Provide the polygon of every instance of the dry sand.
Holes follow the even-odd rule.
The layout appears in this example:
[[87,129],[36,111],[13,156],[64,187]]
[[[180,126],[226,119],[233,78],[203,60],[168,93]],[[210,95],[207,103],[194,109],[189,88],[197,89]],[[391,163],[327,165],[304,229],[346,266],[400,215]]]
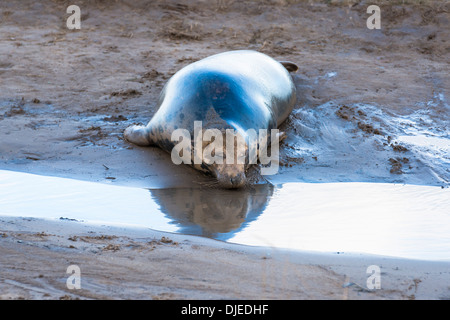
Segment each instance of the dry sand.
[[[397,158],[405,158],[390,143],[391,126],[384,127],[352,104],[359,103],[376,104],[383,112],[397,116],[408,115],[419,110],[430,100],[437,106],[431,117],[445,121],[447,112],[439,95],[449,96],[449,53],[448,2],[438,1],[424,4],[392,5],[382,2],[382,30],[369,30],[365,27],[367,2],[317,1],[187,1],[182,4],[172,1],[78,1],[82,14],[82,30],[70,31],[65,26],[69,1],[12,1],[3,4],[0,13],[0,136],[0,168],[4,169],[140,187],[184,186],[207,178],[191,169],[172,164],[168,155],[156,148],[139,148],[126,143],[121,136],[125,127],[133,123],[146,123],[152,115],[160,91],[166,80],[183,66],[214,53],[236,49],[259,50],[281,60],[292,60],[301,66],[295,80],[301,93],[297,110],[284,127],[292,139],[308,131],[295,121],[302,117],[298,110],[312,110],[332,100],[331,112],[365,141],[378,142],[360,154],[372,153],[373,161],[355,156],[348,161],[348,154],[285,156],[286,167],[277,177],[283,181],[287,177],[304,180],[409,182],[436,185],[448,185],[448,172],[429,169],[412,154],[406,154],[412,166],[406,172]],[[444,299],[449,297],[449,264],[365,256],[325,255],[236,246],[205,239],[146,230],[134,230],[86,225],[70,221],[46,222],[32,219],[0,218],[0,297],[7,299],[111,298],[154,299],[240,298],[297,299]],[[82,290],[72,292],[65,287],[66,269],[71,264],[79,264],[82,274]],[[382,266],[382,290],[366,291],[367,267],[373,264]],[[360,166],[368,169],[357,176],[351,174]],[[285,150],[294,142],[287,139]]]

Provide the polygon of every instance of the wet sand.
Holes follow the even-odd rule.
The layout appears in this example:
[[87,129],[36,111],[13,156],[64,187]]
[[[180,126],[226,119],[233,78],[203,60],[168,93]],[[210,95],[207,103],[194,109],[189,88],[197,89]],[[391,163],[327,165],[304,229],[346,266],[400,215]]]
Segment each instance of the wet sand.
[[[91,225],[68,220],[53,221],[25,218],[12,218],[0,217],[1,227],[0,265],[2,272],[0,283],[0,299],[258,299],[449,299],[448,280],[450,276],[449,263],[389,258],[378,256],[339,253],[327,254],[282,250],[264,247],[252,247],[229,244],[209,239],[144,229]],[[368,290],[367,280],[371,274],[366,271],[372,264],[381,268],[381,289]],[[67,289],[66,282],[71,274],[66,271],[72,264],[80,267],[81,289]]]
[[204,57],[227,50],[248,49],[261,51],[277,59],[295,62],[301,67],[294,77],[299,95],[296,109],[281,128],[288,136],[281,149],[281,167],[278,174],[269,178],[276,183],[295,181],[318,182],[342,182],[353,181],[406,183],[445,186],[449,184],[448,158],[436,164],[398,139],[408,127],[448,138],[448,99],[450,92],[448,54],[448,7],[439,1],[425,5],[381,5],[383,24],[381,31],[366,28],[366,2],[351,6],[338,2],[330,6],[321,2],[255,1],[194,2],[124,1],[114,3],[81,1],[82,29],[73,31],[66,28],[66,3],[62,1],[8,1],[2,12],[0,60],[1,85],[0,110],[0,168],[32,173],[151,188],[192,186],[192,182],[205,182],[205,176],[188,167],[173,165],[169,155],[157,148],[140,148],[123,141],[123,129],[134,123],[146,124],[154,113],[160,91],[167,80],[181,67]]
[[[124,142],[122,132],[130,124],[147,122],[153,114],[158,96],[165,82],[180,68],[203,57],[223,51],[238,49],[259,50],[281,60],[292,60],[301,66],[294,79],[300,93],[297,107],[283,127],[289,136],[282,149],[282,167],[278,175],[271,177],[272,182],[374,182],[407,183],[447,187],[450,181],[445,150],[422,149],[401,138],[413,128],[420,134],[448,140],[449,52],[448,5],[438,1],[420,5],[382,5],[382,30],[369,30],[365,27],[367,2],[348,6],[341,2],[251,1],[185,2],[136,1],[106,2],[79,1],[83,16],[81,31],[70,31],[65,27],[67,2],[63,1],[9,1],[2,8],[0,47],[0,169],[147,188],[182,187],[209,179],[189,168],[172,164],[169,155],[156,148],[140,148]],[[368,256],[328,255],[300,252],[274,252],[269,248],[249,248],[198,238],[146,230],[88,226],[71,221],[45,222],[33,219],[2,217],[0,227],[0,291],[5,299],[115,298],[186,299],[204,298],[335,299],[449,299],[448,264]],[[365,285],[368,265],[382,265],[382,289],[368,292]],[[83,284],[80,291],[69,291],[65,285],[67,265],[80,265]]]

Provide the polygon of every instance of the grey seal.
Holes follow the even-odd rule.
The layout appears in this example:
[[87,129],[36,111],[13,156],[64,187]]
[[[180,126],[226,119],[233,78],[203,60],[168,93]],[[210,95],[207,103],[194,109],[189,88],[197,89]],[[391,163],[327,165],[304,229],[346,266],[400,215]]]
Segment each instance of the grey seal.
[[[203,133],[208,129],[216,129],[225,134],[227,129],[234,129],[247,144],[248,140],[246,133],[250,129],[257,130],[264,129],[270,131],[277,128],[284,122],[293,109],[296,102],[296,90],[290,73],[299,69],[293,62],[279,62],[262,53],[250,50],[239,50],[216,54],[193,63],[183,68],[171,77],[162,90],[157,106],[157,111],[146,126],[133,125],[125,129],[124,136],[126,140],[140,146],[157,146],[172,154],[176,145],[172,135],[176,129],[185,129],[193,137],[195,133],[195,122],[201,121]],[[194,168],[215,177],[222,188],[239,188],[246,184],[247,178],[245,173],[251,162],[246,159],[245,163],[234,162],[214,163],[199,162],[191,164]],[[202,143],[202,150],[211,142]],[[276,139],[284,138],[284,134],[280,134]],[[244,152],[248,153],[248,144]],[[272,136],[268,141],[274,141]]]

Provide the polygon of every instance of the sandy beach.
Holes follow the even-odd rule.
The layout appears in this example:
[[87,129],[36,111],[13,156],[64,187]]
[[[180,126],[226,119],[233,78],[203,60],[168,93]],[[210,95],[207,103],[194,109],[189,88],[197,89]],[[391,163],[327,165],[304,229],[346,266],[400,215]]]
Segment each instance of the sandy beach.
[[[208,177],[188,167],[173,165],[168,154],[157,148],[141,148],[123,141],[123,130],[131,124],[146,123],[154,113],[159,94],[166,81],[183,66],[207,56],[228,50],[247,49],[260,51],[280,60],[294,61],[301,67],[294,77],[299,96],[296,108],[282,127],[288,137],[281,147],[280,172],[268,180],[275,184],[294,182],[377,182],[421,185],[448,188],[450,181],[448,150],[449,128],[449,2],[427,1],[381,2],[382,30],[366,29],[368,1],[79,1],[82,17],[81,30],[68,30],[66,25],[68,1],[25,1],[13,0],[1,5],[0,19],[0,169],[139,188],[180,188],[210,181]],[[432,299],[450,299],[450,262],[412,260],[365,254],[331,252],[323,253],[237,245],[205,238],[138,228],[88,224],[68,219],[54,220],[7,216],[0,211],[0,299]],[[67,286],[67,267],[77,264],[81,271],[81,289],[70,290]],[[368,266],[380,266],[381,289],[368,289]],[[414,140],[414,136],[426,136],[425,143]]]
[[[449,299],[448,280],[450,276],[449,263],[389,258],[378,256],[350,254],[324,254],[283,250],[265,247],[251,247],[231,244],[198,237],[158,232],[154,230],[94,225],[71,221],[50,221],[26,218],[7,218],[1,217],[1,254],[0,265],[2,272],[0,283],[1,299],[271,299],[334,299]],[[381,288],[368,290],[367,280],[371,274],[366,271],[370,265],[379,265],[381,270]],[[67,267],[77,265],[80,269],[80,289],[68,289],[66,283],[71,273],[67,273]]]

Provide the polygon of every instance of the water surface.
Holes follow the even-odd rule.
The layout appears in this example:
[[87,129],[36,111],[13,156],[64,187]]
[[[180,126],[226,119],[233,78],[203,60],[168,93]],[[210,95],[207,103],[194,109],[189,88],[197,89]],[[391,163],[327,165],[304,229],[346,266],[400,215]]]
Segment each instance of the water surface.
[[438,187],[379,183],[288,183],[278,186],[267,184],[243,190],[198,189],[194,188],[166,189],[145,189],[119,186],[0,170],[0,216],[14,216],[53,219],[67,218],[86,223],[146,227],[162,231],[198,235],[240,244],[325,252],[354,252],[433,260],[450,260],[450,189]]

